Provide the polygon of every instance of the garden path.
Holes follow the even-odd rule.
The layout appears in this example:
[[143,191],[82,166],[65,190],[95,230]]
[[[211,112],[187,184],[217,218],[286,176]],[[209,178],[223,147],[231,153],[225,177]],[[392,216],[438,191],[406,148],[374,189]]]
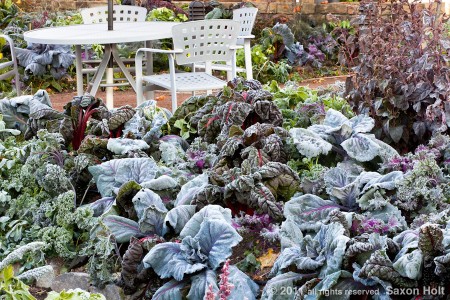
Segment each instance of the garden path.
[[[119,107],[127,104],[136,107],[136,95],[133,89],[130,88],[123,91],[118,90],[114,92],[114,107]],[[308,86],[313,89],[330,85],[338,81],[345,81],[347,76],[333,76],[335,77],[330,77],[311,79],[305,80],[298,84],[302,86]],[[65,104],[72,100],[73,97],[76,96],[76,91],[71,92],[67,92],[52,94],[51,93],[50,98],[54,108],[57,110],[62,111]],[[155,97],[158,101],[158,106],[170,109],[171,107],[171,99],[169,91],[155,91]],[[178,103],[179,105],[185,100],[191,96],[191,93],[178,93]],[[103,99],[106,99],[106,92],[99,90],[96,97]]]

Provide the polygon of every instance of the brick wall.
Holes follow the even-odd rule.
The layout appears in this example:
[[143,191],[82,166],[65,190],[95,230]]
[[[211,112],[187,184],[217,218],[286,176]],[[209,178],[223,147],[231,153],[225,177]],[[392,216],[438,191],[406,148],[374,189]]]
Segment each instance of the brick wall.
[[80,8],[89,7],[100,5],[106,5],[108,0],[54,0],[50,1],[34,0],[27,0],[24,9],[28,11],[32,11],[36,12],[43,11],[56,11],[71,10],[75,10]]
[[[321,22],[325,21],[327,14],[332,14],[341,19],[349,19],[353,16],[358,13],[359,2],[342,2],[318,4],[323,0],[251,0],[259,9],[261,13],[284,14],[291,15],[295,13],[299,13],[307,16],[316,21]],[[27,10],[37,11],[41,11],[45,10],[50,11],[73,10],[85,7],[89,7],[107,4],[107,0],[55,0],[51,1],[33,0],[26,0],[27,6]],[[450,0],[443,0],[442,12],[450,13]],[[218,0],[227,6],[240,2],[235,0]],[[173,3],[178,4],[187,4],[192,1],[183,0],[179,1],[174,0]]]

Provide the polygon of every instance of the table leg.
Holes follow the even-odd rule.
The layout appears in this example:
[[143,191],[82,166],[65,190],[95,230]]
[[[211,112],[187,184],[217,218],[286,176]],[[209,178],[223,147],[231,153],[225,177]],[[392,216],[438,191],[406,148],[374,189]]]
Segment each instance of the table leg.
[[82,96],[84,93],[83,85],[82,62],[82,58],[81,56],[82,52],[81,45],[75,45],[76,63],[76,72],[77,92],[77,96]]
[[135,91],[136,93],[136,83],[133,77],[127,69],[119,55],[117,48],[115,44],[112,44],[111,47],[112,55],[119,68],[120,68],[122,72],[127,79],[128,81]]
[[95,97],[96,94],[100,85],[102,79],[107,67],[109,60],[111,56],[111,45],[105,45],[103,58],[97,70],[94,75],[93,80],[94,78],[92,86],[88,86],[87,92],[91,95]]

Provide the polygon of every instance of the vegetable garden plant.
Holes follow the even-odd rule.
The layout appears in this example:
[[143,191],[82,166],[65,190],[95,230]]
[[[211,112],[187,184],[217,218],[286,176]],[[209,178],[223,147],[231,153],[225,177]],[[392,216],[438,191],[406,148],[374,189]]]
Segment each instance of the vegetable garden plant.
[[[79,268],[90,274],[91,283],[99,287],[114,283],[134,299],[324,299],[329,295],[338,295],[339,299],[353,299],[350,294],[359,293],[374,299],[404,299],[396,295],[407,289],[417,296],[444,299],[450,292],[450,139],[447,128],[430,126],[420,138],[408,139],[407,150],[400,139],[386,138],[380,131],[380,123],[408,113],[410,106],[390,119],[389,111],[379,114],[364,109],[368,88],[378,96],[377,101],[393,101],[390,94],[381,94],[379,78],[357,73],[356,86],[348,103],[339,90],[312,90],[289,82],[282,88],[274,81],[263,86],[259,81],[236,78],[215,95],[194,96],[186,100],[173,114],[150,100],[136,107],[126,106],[109,111],[102,101],[91,96],[75,97],[60,111],[55,111],[46,91],[0,100],[0,299],[34,299],[27,286],[51,281],[55,273],[48,259],[62,258],[68,271]],[[424,111],[436,113],[438,107],[448,108],[448,99],[440,96],[450,91],[449,82],[440,80],[434,81],[436,90],[415,102],[428,104]],[[50,292],[47,299],[103,299],[102,295],[79,290]],[[356,69],[361,73],[379,58],[364,60],[363,54]],[[284,25],[275,29],[290,37]],[[419,114],[414,121],[427,123]],[[412,63],[423,65],[423,59],[419,58]],[[385,135],[394,129],[383,126]],[[401,101],[413,101],[412,94]],[[295,42],[285,44],[296,50]],[[421,16],[430,16],[424,8]],[[358,103],[360,109],[351,110]]]

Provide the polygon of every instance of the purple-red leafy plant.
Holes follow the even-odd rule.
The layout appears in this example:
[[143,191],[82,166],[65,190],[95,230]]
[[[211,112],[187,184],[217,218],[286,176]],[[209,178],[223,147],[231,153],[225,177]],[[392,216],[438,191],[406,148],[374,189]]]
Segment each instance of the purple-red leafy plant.
[[350,102],[359,113],[368,113],[376,122],[376,134],[379,139],[395,143],[400,150],[411,150],[428,139],[435,132],[448,132],[450,109],[449,95],[450,89],[450,70],[448,66],[448,51],[450,47],[450,41],[444,27],[447,18],[441,14],[441,1],[436,1],[426,5],[415,1],[399,0],[386,3],[382,1],[362,1],[360,7],[363,12],[359,18],[360,30],[359,34],[360,52],[360,62],[355,69],[356,76],[347,85]]

